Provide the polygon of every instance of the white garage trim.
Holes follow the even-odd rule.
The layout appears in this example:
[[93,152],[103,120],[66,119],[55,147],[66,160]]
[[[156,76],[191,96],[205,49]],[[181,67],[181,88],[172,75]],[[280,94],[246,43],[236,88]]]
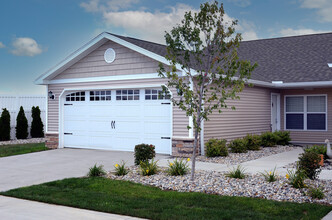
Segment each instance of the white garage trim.
[[[63,90],[59,97],[59,143],[58,147],[63,149],[64,145],[64,108],[65,96],[70,93],[78,91],[82,91],[101,90],[106,90],[127,89],[133,89],[138,88],[140,89],[161,87],[164,86],[168,88],[166,85],[162,84],[142,84],[138,85],[133,85],[112,86],[104,87],[106,86],[100,87],[79,87],[67,88]],[[171,103],[170,110],[170,135],[171,137],[169,149],[170,154],[172,154],[172,145],[173,125],[173,106]],[[169,90],[171,96],[173,96],[172,92]]]

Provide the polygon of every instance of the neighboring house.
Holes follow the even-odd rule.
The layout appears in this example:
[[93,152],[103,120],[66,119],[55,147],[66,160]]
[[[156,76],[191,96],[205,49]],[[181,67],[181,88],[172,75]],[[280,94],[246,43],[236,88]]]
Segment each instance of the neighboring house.
[[[177,155],[190,152],[193,141],[193,132],[187,128],[191,120],[178,107],[171,105],[169,99],[159,97],[158,92],[165,83],[165,79],[160,79],[157,72],[159,62],[167,65],[165,45],[107,33],[102,33],[72,54],[59,64],[38,78],[35,84],[46,85],[51,97],[48,101],[46,133],[48,147],[65,147],[133,151],[135,145],[141,143],[155,144],[157,153]],[[225,138],[229,140],[244,136],[248,133],[259,133],[272,130],[290,130],[293,143],[323,143],[326,138],[332,138],[332,98],[332,33],[269,39],[242,42],[239,51],[240,58],[259,63],[249,81],[254,87],[246,87],[240,95],[241,99],[228,101],[229,105],[233,103],[236,107],[236,111],[228,109],[221,114],[216,113],[211,116],[209,121],[204,122],[200,139],[201,145],[210,138]],[[176,96],[176,90],[170,89],[171,95]],[[177,66],[178,72],[182,74],[181,66]]]

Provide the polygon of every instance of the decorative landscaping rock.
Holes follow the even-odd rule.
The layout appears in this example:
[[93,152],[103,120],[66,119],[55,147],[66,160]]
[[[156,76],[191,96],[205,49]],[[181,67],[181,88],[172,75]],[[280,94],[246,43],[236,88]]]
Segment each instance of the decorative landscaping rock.
[[290,186],[285,177],[280,177],[277,181],[272,183],[266,182],[264,178],[259,174],[251,175],[247,175],[245,179],[235,179],[226,177],[225,172],[207,171],[197,171],[194,183],[190,181],[190,174],[183,176],[170,176],[166,174],[165,168],[161,170],[158,174],[150,176],[143,176],[139,174],[138,167],[130,167],[131,171],[125,176],[116,176],[111,173],[108,174],[108,178],[119,180],[124,180],[151,186],[157,187],[163,190],[173,190],[181,192],[200,192],[209,194],[213,194],[231,196],[238,196],[258,198],[262,198],[271,200],[304,203],[304,202],[317,203],[332,204],[332,180],[306,180],[306,184],[317,187],[319,186],[324,188],[325,198],[321,200],[313,199],[305,194],[309,189],[296,189]]
[[[332,160],[324,160],[324,164],[321,168],[321,170],[332,170]],[[295,163],[291,163],[283,167],[284,168],[296,168],[296,163],[298,162],[293,162]]]
[[275,147],[265,147],[258,151],[249,151],[246,153],[229,153],[229,156],[225,157],[215,157],[197,156],[196,160],[198,161],[205,162],[220,163],[221,164],[234,165],[245,162],[257,159],[275,154],[291,151],[298,148],[299,147],[287,146],[277,146]]
[[37,143],[41,143],[45,142],[45,138],[32,138],[30,139],[19,139],[15,140],[5,141],[0,142],[0,146],[3,145],[11,145],[20,144]]

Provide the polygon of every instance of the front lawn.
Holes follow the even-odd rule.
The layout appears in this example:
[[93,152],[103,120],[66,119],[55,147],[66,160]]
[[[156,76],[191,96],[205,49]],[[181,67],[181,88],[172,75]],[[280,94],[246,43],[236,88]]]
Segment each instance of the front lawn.
[[16,155],[25,154],[29,153],[42,151],[49,150],[46,146],[45,148],[45,143],[32,143],[30,144],[26,144],[8,145],[4,145],[0,146],[0,157],[4,157]]
[[278,202],[269,200],[252,198],[220,196],[201,193],[184,193],[173,191],[163,191],[157,188],[151,187],[124,181],[114,180],[98,177],[93,178],[73,178],[56,181],[33,186],[16,189],[0,193],[2,195],[68,206],[99,211],[153,219],[320,219],[332,210],[332,206],[328,206],[306,203],[302,204],[285,202]]

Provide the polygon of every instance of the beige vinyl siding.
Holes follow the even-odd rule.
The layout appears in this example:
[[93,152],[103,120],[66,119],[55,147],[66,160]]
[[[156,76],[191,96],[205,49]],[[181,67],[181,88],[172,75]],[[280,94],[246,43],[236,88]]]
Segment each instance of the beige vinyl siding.
[[[158,66],[158,62],[152,59],[118,44],[111,41],[107,41],[107,42],[86,56],[54,78],[55,79],[68,79],[79,78],[96,77],[105,76],[124,75],[139,74],[156,73],[159,68]],[[104,59],[104,52],[109,48],[113,48],[116,54],[115,62],[111,63],[106,63]]]
[[[121,87],[126,88],[130,88],[130,86],[149,85],[158,85],[165,84],[165,81],[161,79],[142,79],[138,80],[126,80],[98,82],[82,83],[58,84],[49,85],[49,91],[52,91],[55,95],[55,100],[49,100],[48,105],[48,132],[58,132],[59,106],[59,96],[66,87],[66,89],[73,88],[84,88],[84,89],[96,87],[104,88]],[[175,106],[173,106],[173,136],[188,137],[189,133],[187,127],[189,121],[188,117],[186,117],[185,113]],[[172,94],[176,94],[176,90],[172,90]]]
[[332,88],[320,88],[318,89],[306,90],[300,89],[302,90],[285,90],[281,91],[281,130],[285,130],[284,123],[285,118],[284,111],[285,111],[284,107],[285,95],[303,95],[318,94],[322,94],[327,95],[327,131],[291,131],[291,137],[292,141],[296,142],[305,143],[324,143],[325,139],[330,138],[331,138],[332,134],[332,117],[329,116],[332,115]]
[[[256,87],[246,87],[239,95],[241,100],[231,100],[227,101],[229,108],[224,110],[221,114],[214,112],[209,118],[210,120],[204,122],[204,142],[212,138],[221,138],[226,139],[229,141],[233,139],[242,137],[249,133],[259,134],[266,131],[270,131],[271,117],[271,92],[275,92],[268,88]],[[237,110],[231,110],[230,106],[235,106]]]

